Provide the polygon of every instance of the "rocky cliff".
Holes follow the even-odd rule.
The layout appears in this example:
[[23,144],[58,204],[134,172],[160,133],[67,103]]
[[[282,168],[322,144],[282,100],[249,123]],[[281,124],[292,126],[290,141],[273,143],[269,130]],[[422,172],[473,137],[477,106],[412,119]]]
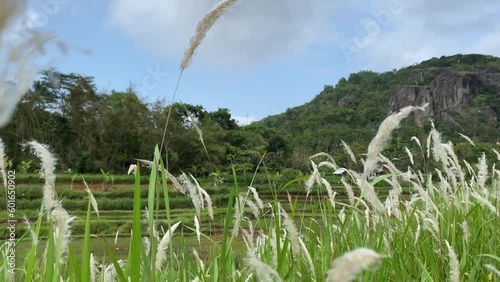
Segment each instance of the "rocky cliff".
[[[410,105],[416,106],[428,103],[429,105],[425,112],[419,112],[414,115],[416,122],[420,124],[424,123],[426,119],[431,118],[438,122],[452,123],[456,124],[455,116],[464,116],[467,110],[470,110],[472,105],[477,107],[474,109],[484,122],[496,123],[498,120],[498,114],[491,106],[486,103],[473,103],[479,95],[493,95],[495,100],[500,99],[500,72],[494,68],[478,68],[474,70],[462,71],[450,67],[446,68],[435,68],[424,73],[423,71],[413,71],[411,76],[415,78],[416,85],[398,85],[390,98],[389,103],[389,111],[395,112],[404,107]],[[431,77],[426,86],[424,76]]]

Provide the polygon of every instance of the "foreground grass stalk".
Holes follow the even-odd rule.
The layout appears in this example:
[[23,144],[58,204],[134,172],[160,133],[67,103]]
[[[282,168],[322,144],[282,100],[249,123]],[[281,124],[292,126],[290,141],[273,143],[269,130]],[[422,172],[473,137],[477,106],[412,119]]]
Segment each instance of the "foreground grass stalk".
[[142,243],[141,238],[141,200],[140,177],[140,166],[137,164],[134,191],[133,219],[133,224],[131,246],[129,258],[131,259],[128,266],[129,272],[128,274],[132,282],[140,282],[141,276],[141,247]]

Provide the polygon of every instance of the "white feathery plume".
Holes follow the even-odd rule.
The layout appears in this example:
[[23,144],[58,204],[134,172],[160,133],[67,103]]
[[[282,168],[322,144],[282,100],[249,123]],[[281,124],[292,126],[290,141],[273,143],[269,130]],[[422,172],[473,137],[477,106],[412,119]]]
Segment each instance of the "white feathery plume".
[[365,269],[379,262],[384,256],[381,255],[370,249],[364,248],[359,248],[345,254],[341,257],[336,259],[333,264],[333,266],[327,273],[327,282],[346,282],[353,281],[360,272]]
[[493,149],[492,149],[495,154],[496,154],[498,162],[499,160],[500,162],[500,154],[497,150]]
[[283,281],[277,272],[272,267],[267,264],[260,261],[257,257],[253,256],[250,255],[246,260],[246,262],[250,269],[252,269],[259,281],[266,282],[276,282]]
[[258,193],[256,189],[252,187],[248,187],[248,188],[252,193],[255,200],[260,209],[263,210],[264,208],[264,204],[262,200],[260,198]]
[[300,250],[299,233],[295,225],[292,220],[283,208],[280,205],[282,215],[283,217],[283,226],[287,232],[291,243],[291,247],[294,254],[297,258],[300,254]]
[[416,136],[412,136],[411,139],[411,140],[416,142],[419,147],[422,147],[420,141]]
[[197,215],[194,216],[194,221],[196,233],[197,238],[200,245],[201,245],[201,236],[200,225]]
[[136,173],[137,165],[135,164],[131,164],[129,167],[127,174],[130,175],[132,172],[134,176]]
[[92,252],[90,255],[90,280],[91,282],[95,282],[96,280],[97,267],[95,258]]
[[96,213],[99,218],[99,213],[98,206],[97,202],[91,191],[84,178],[82,176],[83,184],[84,182],[86,192],[88,193],[91,204],[91,205],[93,209]]
[[414,165],[413,155],[412,154],[410,150],[406,147],[405,146],[405,150],[409,158],[412,165]]
[[488,166],[486,162],[486,159],[485,154],[483,151],[481,158],[479,158],[478,167],[477,178],[477,182],[482,191],[487,193],[487,188],[486,190],[485,184],[487,180],[488,176]]
[[310,159],[312,159],[320,156],[324,156],[328,158],[330,164],[332,164],[334,169],[336,169],[338,167],[336,163],[334,158],[329,154],[324,152],[319,152],[321,153],[318,153],[310,157]]
[[490,264],[486,264],[484,265],[486,269],[492,273],[493,273],[497,276],[500,277],[500,270],[497,269],[494,265]]
[[200,258],[198,253],[195,248],[192,248],[192,251],[195,258],[198,264],[199,270],[204,271],[205,267],[204,263]]
[[49,211],[58,205],[58,201],[56,200],[55,181],[56,177],[55,172],[55,166],[56,160],[47,145],[41,144],[35,141],[30,141],[23,145],[26,147],[31,147],[33,153],[40,159],[42,168],[40,171],[41,176],[45,181],[43,188],[43,197],[44,207],[46,211]]
[[198,216],[200,216],[200,212],[202,208],[203,203],[204,203],[202,198],[201,200],[201,196],[198,187],[194,184],[191,181],[188,176],[184,173],[182,173],[182,174],[179,178],[180,183],[182,183],[188,193],[189,198],[190,197],[194,207]]
[[178,227],[181,222],[182,221],[179,221],[171,226],[169,230],[165,233],[160,242],[158,245],[156,257],[156,269],[161,269],[162,264],[166,257],[166,251],[168,248],[170,240],[177,227]]
[[363,179],[366,179],[373,171],[376,167],[377,162],[379,153],[383,150],[383,148],[390,137],[392,131],[399,127],[400,121],[407,117],[411,113],[416,110],[425,110],[427,104],[423,105],[425,106],[419,107],[409,106],[402,109],[397,113],[392,114],[388,117],[382,122],[376,135],[370,143],[368,147],[367,156],[364,164]]
[[350,148],[347,143],[345,143],[342,139],[341,141],[343,148],[345,151],[349,156],[351,160],[355,163],[357,163],[357,162],[356,158],[354,154]]
[[448,249],[449,262],[450,266],[450,280],[454,282],[459,282],[460,280],[460,276],[459,263],[456,252],[453,249],[449,244],[450,243],[446,240],[445,239],[445,243]]
[[237,0],[224,0],[212,8],[212,10],[204,16],[204,18],[198,23],[195,34],[191,39],[188,47],[185,51],[183,59],[180,66],[181,72],[189,66],[191,62],[196,50],[203,40],[210,29],[215,23]]
[[201,202],[203,208],[203,203],[206,202],[207,204],[207,209],[209,216],[212,220],[214,219],[212,202],[211,198],[207,192],[200,186],[199,182],[195,179],[193,175],[190,174],[190,176],[194,182],[198,190],[200,197]]
[[458,134],[472,145],[472,146],[476,147],[475,143],[467,136],[461,133],[458,133]]
[[114,243],[116,246],[117,242],[119,235],[119,230],[117,230],[115,237]]

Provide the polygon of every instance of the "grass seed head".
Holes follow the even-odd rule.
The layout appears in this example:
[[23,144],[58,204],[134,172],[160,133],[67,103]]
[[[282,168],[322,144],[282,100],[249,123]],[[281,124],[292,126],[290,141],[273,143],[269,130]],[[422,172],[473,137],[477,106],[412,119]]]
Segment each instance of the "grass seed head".
[[188,47],[185,51],[185,53],[180,66],[181,72],[189,66],[196,51],[196,50],[203,40],[208,32],[219,18],[237,1],[235,0],[224,0],[217,5],[198,23],[195,34],[191,39]]
[[344,282],[353,281],[361,271],[373,265],[385,257],[381,255],[370,249],[364,248],[359,248],[345,254],[341,257],[336,259],[333,264],[333,266],[327,273],[327,282]]

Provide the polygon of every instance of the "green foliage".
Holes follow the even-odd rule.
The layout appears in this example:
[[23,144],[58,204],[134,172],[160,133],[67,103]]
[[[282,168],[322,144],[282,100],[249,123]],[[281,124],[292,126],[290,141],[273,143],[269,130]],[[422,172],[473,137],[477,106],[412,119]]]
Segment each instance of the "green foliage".
[[[161,143],[167,112],[173,108],[166,137],[165,151],[161,154],[168,170],[174,173],[182,171],[191,173],[196,176],[208,177],[214,171],[230,173],[232,164],[237,171],[245,176],[252,171],[263,156],[263,161],[270,170],[278,171],[290,167],[304,172],[308,171],[308,157],[316,152],[325,151],[338,158],[341,165],[346,166],[350,164],[339,141],[365,149],[381,121],[387,116],[389,99],[393,93],[395,86],[403,84],[429,86],[436,76],[446,68],[451,68],[458,73],[491,72],[497,74],[500,70],[500,58],[473,54],[435,58],[398,70],[382,73],[363,71],[341,78],[335,86],[325,85],[322,91],[311,101],[301,106],[287,109],[283,114],[272,116],[246,126],[238,126],[228,109],[220,108],[211,112],[198,105],[179,103],[169,105],[160,100],[149,103],[139,97],[132,85],[124,91],[97,92],[92,76],[61,73],[53,69],[43,72],[18,105],[12,121],[4,128],[0,129],[0,135],[6,144],[7,155],[11,156],[10,166],[21,170],[24,162],[31,160],[18,144],[20,140],[38,140],[49,145],[58,157],[58,171],[65,171],[70,168],[79,173],[98,173],[101,169],[112,174],[124,174],[137,159],[151,159],[150,151],[157,143]],[[437,128],[454,141],[458,140],[457,132],[470,136],[476,142],[495,143],[500,137],[498,121],[493,118],[500,113],[500,93],[494,84],[482,83],[478,94],[462,114],[445,109],[435,114],[452,116],[456,123],[436,124]],[[412,136],[422,137],[423,129],[406,122],[399,130],[402,140],[407,140]],[[403,144],[391,142],[390,154],[399,150]],[[196,131],[193,122],[202,130],[202,136]],[[491,117],[485,121],[485,115],[477,113],[486,113]],[[201,136],[209,154],[199,140]],[[61,81],[54,85],[53,78],[57,78]],[[188,111],[194,119],[190,120]]]

